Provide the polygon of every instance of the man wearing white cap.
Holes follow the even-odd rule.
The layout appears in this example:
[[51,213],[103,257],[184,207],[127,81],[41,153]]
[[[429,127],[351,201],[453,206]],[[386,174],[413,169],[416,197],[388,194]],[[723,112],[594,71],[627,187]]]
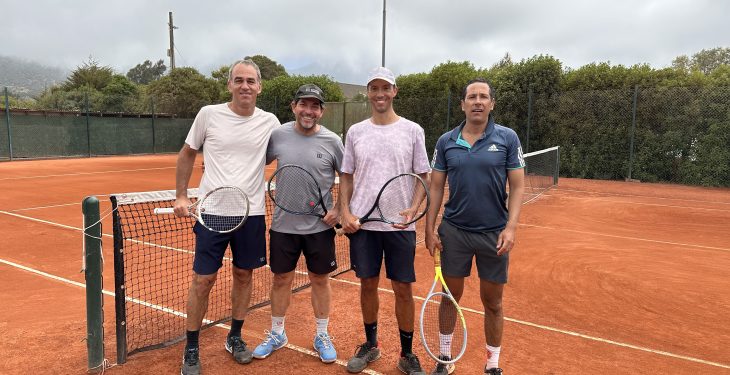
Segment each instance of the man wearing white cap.
[[362,372],[368,364],[380,358],[380,345],[377,339],[377,324],[379,304],[378,295],[379,276],[383,261],[395,295],[395,310],[400,333],[400,359],[397,366],[405,374],[424,374],[417,357],[412,351],[415,309],[411,286],[415,279],[414,261],[416,240],[415,225],[406,227],[377,222],[370,222],[360,225],[357,219],[365,214],[373,204],[380,189],[388,179],[402,173],[415,173],[425,180],[430,169],[425,147],[425,134],[421,126],[396,114],[392,106],[392,102],[398,91],[394,74],[388,68],[380,67],[370,72],[367,82],[367,92],[372,111],[371,117],[349,128],[345,144],[345,153],[342,164],[340,205],[343,230],[349,235],[351,264],[361,284],[361,306],[366,338],[365,343],[359,345],[353,357],[348,361],[347,370],[353,373]]

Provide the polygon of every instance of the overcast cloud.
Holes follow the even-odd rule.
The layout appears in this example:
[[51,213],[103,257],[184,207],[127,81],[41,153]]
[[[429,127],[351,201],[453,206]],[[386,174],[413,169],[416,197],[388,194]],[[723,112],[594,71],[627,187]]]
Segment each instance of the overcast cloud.
[[[167,27],[168,12],[172,10],[175,24],[176,66],[195,66],[203,75],[246,55],[263,54],[280,63],[292,74],[326,74],[341,82],[363,84],[368,70],[381,63],[382,0],[324,0],[302,1],[263,0],[213,1],[165,1],[143,0],[105,1],[0,0],[2,13],[0,55],[17,57],[70,70],[92,56],[97,61],[123,73],[142,61],[164,59],[167,65],[168,32]],[[386,42],[386,65],[398,75],[430,71],[435,65],[448,61],[470,61],[477,67],[490,67],[508,52],[515,61],[541,54],[554,56],[567,67],[576,68],[595,61],[627,65],[647,63],[657,68],[669,66],[674,56],[690,55],[703,49],[730,46],[730,2],[706,0],[523,1],[447,0],[389,0],[387,4]]]

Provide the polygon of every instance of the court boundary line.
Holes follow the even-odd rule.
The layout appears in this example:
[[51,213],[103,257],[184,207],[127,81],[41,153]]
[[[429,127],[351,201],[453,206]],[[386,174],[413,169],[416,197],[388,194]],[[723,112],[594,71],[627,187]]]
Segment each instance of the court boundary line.
[[[678,359],[724,368],[730,369],[730,365],[723,364],[706,360],[643,347],[587,335],[576,332],[569,331],[525,321],[518,320],[513,318],[504,317],[505,320],[515,323],[586,339],[594,341],[606,343],[618,346],[656,354]],[[527,224],[519,224],[525,226],[553,230],[561,230],[579,233],[652,242],[682,246],[690,246],[715,250],[730,251],[730,249],[703,246],[699,245],[682,244],[665,241],[651,240],[632,237],[602,234],[568,229],[560,229],[542,226]],[[82,229],[69,226],[40,219],[33,218],[0,210],[1,213],[29,220],[52,225],[67,229],[72,229],[78,231],[82,231]],[[358,283],[347,280],[329,277],[331,280],[354,285],[361,285]],[[485,312],[468,308],[463,308],[462,310],[481,315]],[[393,291],[385,288],[378,288],[378,290],[389,293],[393,293]],[[65,279],[55,276],[51,278],[65,282]],[[54,276],[43,272],[30,271],[45,275]],[[415,299],[424,300],[424,297],[414,296]],[[0,262],[10,264],[1,258],[0,258]],[[132,297],[125,296],[126,299],[132,299]],[[102,236],[112,236],[107,233]],[[69,280],[72,284],[78,282]],[[85,289],[85,284],[81,284]],[[21,268],[26,266],[19,265]],[[165,307],[159,307],[161,310]],[[29,271],[33,269],[27,268]]]
[[521,226],[560,231],[599,236],[647,242],[658,243],[668,245],[686,247],[693,247],[702,249],[723,251],[730,252],[730,248],[725,248],[692,244],[687,244],[667,241],[648,239],[627,236],[608,234],[593,232],[570,229],[564,229],[552,227],[530,224],[520,223],[517,225]]
[[[507,321],[518,324],[593,341],[663,356],[716,367],[730,369],[730,365],[726,365],[721,363],[649,348],[588,335],[580,333],[530,322],[508,317],[503,317]],[[85,289],[86,285],[82,283],[68,279],[0,258],[0,263],[8,265],[37,275]],[[148,302],[127,296],[126,299],[132,302],[164,312],[170,313],[180,317],[186,317],[186,314],[163,306],[159,306]],[[312,350],[291,344],[285,346],[292,350],[318,358],[318,355]],[[353,286],[360,286],[359,282],[329,277],[330,280]],[[484,312],[473,308],[462,307],[462,310],[474,314],[484,316]],[[344,367],[348,366],[346,362],[338,358],[335,363]],[[378,290],[385,293],[394,294],[392,290],[379,287]],[[116,293],[102,289],[103,294],[114,297]],[[230,326],[220,323],[215,327],[230,329]],[[414,298],[424,302],[424,297],[414,295]],[[363,371],[370,374],[381,374],[371,370],[371,372]],[[209,319],[204,321],[210,323]]]
[[170,167],[164,167],[144,168],[136,169],[114,170],[91,172],[83,172],[62,174],[44,175],[33,176],[13,177],[0,178],[0,181],[2,181],[32,179],[65,177],[74,176],[92,175],[99,174],[117,173],[132,172],[149,171],[165,169],[176,169],[175,165]]
[[[585,339],[617,346],[665,356],[672,358],[685,360],[706,365],[730,369],[730,365],[726,365],[721,363],[705,360],[697,358],[649,348],[588,335],[580,333],[521,320],[504,316],[504,320],[514,323],[531,327],[568,335]],[[461,310],[478,315],[485,316],[483,311],[461,306]],[[359,286],[361,283],[348,280],[329,278],[347,284]],[[395,294],[392,290],[379,287],[377,290],[391,294]],[[413,298],[421,301],[425,301],[425,297],[418,296],[414,295]]]
[[[558,185],[551,190],[563,191],[568,192],[575,192],[590,193],[607,196],[629,197],[646,198],[666,200],[672,200],[703,203],[730,205],[730,202],[711,201],[691,199],[679,198],[659,197],[655,196],[632,194],[623,194],[607,192],[598,192],[586,190],[562,188]],[[545,194],[549,196],[551,194]]]
[[[43,277],[66,284],[86,289],[86,285],[82,283],[51,274],[31,267],[26,266],[0,258],[0,264],[4,264]],[[185,313],[166,307],[153,304],[139,299],[126,296],[126,300],[160,311],[184,318],[188,317]],[[320,359],[319,356],[315,351],[289,343],[285,345],[288,349]],[[371,369],[364,369],[363,373],[374,375],[381,375],[383,374]],[[347,362],[338,358],[334,362],[343,367],[347,367]],[[214,326],[223,329],[230,330],[230,325],[219,323]],[[116,293],[102,289],[102,294],[113,297]],[[116,363],[108,365],[104,368],[109,368],[115,366],[123,366]],[[212,321],[204,319],[203,323],[207,324]],[[261,335],[257,335],[258,338],[262,339]],[[248,333],[252,330],[246,330]]]
[[[607,202],[616,204],[635,205],[659,207],[674,208],[688,210],[715,211],[724,212],[730,212],[730,208],[713,208],[690,206],[673,205],[656,203],[635,202],[627,201],[618,201],[606,199],[606,197],[576,196],[564,195],[560,197],[568,197],[569,199],[584,200],[590,200],[596,202]],[[699,203],[705,203],[704,201],[695,201]],[[549,196],[558,197],[558,195],[548,195]],[[706,202],[706,203],[715,204],[715,202]],[[615,196],[621,198],[623,196]]]

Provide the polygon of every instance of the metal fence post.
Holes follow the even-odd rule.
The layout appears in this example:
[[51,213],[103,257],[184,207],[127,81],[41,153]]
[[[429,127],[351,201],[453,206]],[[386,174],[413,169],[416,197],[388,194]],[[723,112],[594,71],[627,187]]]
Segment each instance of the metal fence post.
[[11,162],[13,159],[12,136],[10,120],[9,96],[7,87],[4,87],[5,105],[5,110],[8,140],[9,158]]
[[154,97],[152,97],[151,100],[151,116],[152,136],[152,153],[155,154],[156,152],[156,141],[155,136],[156,138],[155,125],[155,108]]
[[530,150],[529,144],[530,142],[530,131],[532,115],[533,99],[533,94],[532,85],[530,85],[528,89],[528,97],[527,120],[526,141],[526,145],[525,152],[529,152]]
[[446,119],[445,128],[444,132],[447,132],[450,127],[451,101],[451,92],[449,89],[447,97],[447,104]]
[[85,99],[85,105],[86,121],[87,143],[88,153],[88,157],[91,157],[92,153],[91,151],[90,130],[90,124],[89,105],[88,90],[87,90],[84,95]]
[[637,102],[638,99],[639,85],[635,85],[635,88],[633,98],[632,119],[632,123],[630,131],[630,154],[627,179],[632,181],[632,168],[634,157],[634,138],[636,122]]

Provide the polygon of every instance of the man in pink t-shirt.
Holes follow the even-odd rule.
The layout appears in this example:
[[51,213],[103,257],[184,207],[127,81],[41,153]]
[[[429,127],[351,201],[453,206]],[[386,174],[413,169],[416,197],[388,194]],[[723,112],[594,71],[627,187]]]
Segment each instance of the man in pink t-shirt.
[[415,308],[411,286],[415,279],[414,265],[416,237],[414,224],[404,227],[378,222],[370,222],[360,225],[358,221],[372,206],[380,189],[390,178],[403,173],[414,173],[426,180],[430,169],[425,147],[424,131],[421,126],[396,114],[391,104],[398,91],[394,74],[385,67],[373,69],[368,78],[367,91],[372,110],[372,117],[350,127],[347,134],[342,169],[340,189],[341,217],[343,228],[350,238],[350,254],[352,266],[361,283],[361,306],[367,342],[360,345],[354,356],[348,361],[347,370],[353,373],[361,372],[367,365],[380,357],[380,346],[377,340],[378,298],[378,289],[381,266],[385,260],[386,276],[390,280],[396,297],[396,317],[399,325],[401,349],[398,369],[407,374],[424,374],[418,359],[412,351]]

